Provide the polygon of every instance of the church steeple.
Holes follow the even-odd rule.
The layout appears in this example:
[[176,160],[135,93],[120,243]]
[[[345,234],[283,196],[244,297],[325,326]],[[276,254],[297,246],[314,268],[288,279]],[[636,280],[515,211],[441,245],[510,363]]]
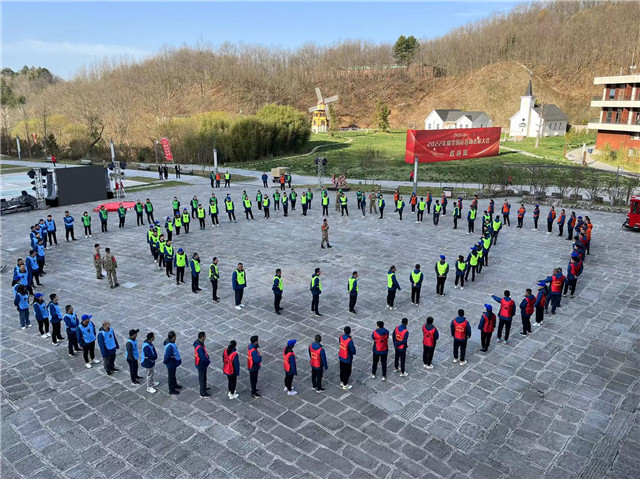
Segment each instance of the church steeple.
[[527,89],[524,96],[533,96],[532,89],[532,82],[530,78],[527,88]]

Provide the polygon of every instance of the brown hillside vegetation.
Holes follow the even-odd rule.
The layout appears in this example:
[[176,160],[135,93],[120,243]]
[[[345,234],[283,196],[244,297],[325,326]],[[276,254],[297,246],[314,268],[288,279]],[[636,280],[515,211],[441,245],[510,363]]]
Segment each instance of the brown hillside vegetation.
[[50,116],[48,130],[54,134],[59,146],[86,149],[103,126],[103,135],[97,147],[105,148],[107,139],[112,137],[126,156],[134,157],[141,147],[151,147],[153,139],[187,129],[199,130],[198,120],[187,124],[179,119],[211,111],[223,111],[236,118],[254,114],[267,103],[290,105],[304,112],[315,103],[314,88],[319,85],[325,95],[340,95],[334,106],[341,127],[355,124],[361,127],[373,126],[375,101],[385,101],[391,108],[391,127],[423,126],[423,120],[432,108],[451,108],[485,110],[498,126],[506,126],[508,118],[515,112],[532,70],[534,93],[542,103],[555,103],[567,113],[574,124],[584,123],[592,114],[589,110],[590,97],[599,91],[593,84],[593,76],[626,73],[636,48],[636,60],[640,55],[640,2],[589,2],[532,3],[459,28],[440,38],[423,42],[408,68],[395,68],[391,45],[378,45],[352,40],[326,47],[305,45],[293,51],[253,46],[223,45],[219,48],[203,47],[167,49],[140,63],[107,63],[89,68],[70,81],[63,81],[32,91],[17,82],[29,81],[19,76],[6,77],[7,84],[16,90],[30,92],[21,108],[4,106],[7,131],[24,136],[26,117],[31,131],[41,132],[43,115]]

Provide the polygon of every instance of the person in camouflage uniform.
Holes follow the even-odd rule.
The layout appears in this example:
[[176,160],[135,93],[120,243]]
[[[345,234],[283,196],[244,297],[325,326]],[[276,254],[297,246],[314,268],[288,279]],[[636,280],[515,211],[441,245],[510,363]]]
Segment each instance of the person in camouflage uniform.
[[116,258],[110,253],[110,248],[105,248],[105,255],[103,259],[103,266],[107,273],[109,284],[112,289],[119,286],[116,273],[117,265]]
[[102,279],[105,277],[102,273],[102,260],[100,250],[100,245],[95,243],[94,248],[94,252],[93,256],[94,262],[94,266],[96,270],[96,279]]

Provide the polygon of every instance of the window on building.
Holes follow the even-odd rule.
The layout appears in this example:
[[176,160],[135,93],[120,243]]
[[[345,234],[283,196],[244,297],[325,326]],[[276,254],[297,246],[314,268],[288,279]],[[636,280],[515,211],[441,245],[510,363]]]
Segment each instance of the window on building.
[[616,92],[616,90],[615,86],[613,86],[609,88],[609,100],[614,100]]
[[428,123],[427,128],[428,129],[430,130],[431,128],[431,123]]
[[635,120],[635,124],[638,125],[640,125],[640,111],[638,112],[636,112]]
[[612,111],[611,110],[607,110],[606,113],[605,122],[607,123],[611,123],[612,113]]
[[622,109],[617,109],[615,112],[615,123],[617,124],[621,123],[622,113]]

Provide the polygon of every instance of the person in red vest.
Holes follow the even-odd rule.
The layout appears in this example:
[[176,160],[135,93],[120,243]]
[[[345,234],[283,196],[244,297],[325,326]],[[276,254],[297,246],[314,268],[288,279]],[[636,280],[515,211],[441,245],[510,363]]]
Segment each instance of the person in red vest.
[[258,350],[259,346],[259,337],[255,335],[250,338],[250,344],[248,345],[247,356],[247,366],[249,371],[251,388],[251,393],[254,398],[260,398],[261,395],[257,386],[259,370],[261,366],[262,358]]
[[[407,327],[408,322],[408,318],[402,318],[400,325],[395,328],[393,336],[393,342],[395,351],[394,364],[394,372],[400,372],[400,376],[404,377],[409,375],[405,371],[406,353],[408,345],[407,345],[409,334]],[[399,365],[401,369],[398,369]]]
[[412,214],[415,213],[418,199],[415,193],[412,193],[410,199],[411,210]]
[[552,276],[548,277],[544,280],[541,281],[545,283],[550,283],[550,296],[551,314],[555,315],[556,308],[560,306],[561,297],[564,285],[566,279],[562,272],[561,268],[554,268]]
[[556,217],[555,207],[551,205],[551,208],[548,214],[547,221],[547,226],[548,230],[547,234],[549,235],[552,233],[553,227],[553,223]]
[[340,375],[340,386],[344,390],[348,390],[352,388],[348,383],[352,370],[352,365],[353,357],[356,353],[356,349],[351,334],[351,328],[347,325],[344,329],[344,334],[339,337],[339,353]]
[[479,324],[478,328],[481,332],[481,352],[487,352],[490,345],[491,338],[493,333],[495,329],[496,321],[496,317],[492,310],[492,305],[488,304],[484,304],[485,310],[482,315]]
[[524,204],[521,204],[520,208],[518,209],[517,216],[517,228],[522,228],[523,226],[523,222],[526,211]]
[[505,199],[502,207],[503,223],[504,224],[508,226],[510,226],[510,210],[511,206],[508,200],[509,199]]
[[371,378],[375,380],[377,370],[378,362],[381,362],[382,372],[382,380],[386,381],[388,347],[389,331],[384,328],[384,321],[376,321],[377,329],[373,332],[371,336],[373,340],[373,355],[372,374]]
[[285,373],[285,386],[284,390],[289,396],[293,396],[298,393],[293,388],[293,380],[295,375],[297,375],[296,360],[295,355],[293,351],[294,345],[298,342],[294,339],[292,339],[287,342],[287,346],[283,351],[283,362]]
[[198,375],[200,390],[200,397],[207,397],[211,395],[207,392],[209,389],[207,386],[207,372],[210,362],[209,356],[206,349],[205,344],[206,335],[205,332],[198,332],[198,339],[193,343],[195,359],[195,366],[198,371]]
[[557,221],[559,232],[558,236],[562,237],[564,233],[564,228],[566,216],[565,210],[563,209],[562,209]]
[[422,326],[423,338],[423,367],[426,369],[433,369],[432,361],[437,341],[439,338],[439,333],[436,327],[433,326],[434,318],[429,316],[427,317],[426,324]]
[[567,227],[568,233],[567,240],[572,240],[574,235],[573,234],[576,223],[577,220],[575,211],[572,211],[570,217],[567,222]]
[[51,159],[54,169],[56,166],[57,159],[56,159],[55,155],[52,154]]
[[[474,198],[471,203],[470,207],[473,207],[474,209],[478,209],[478,195],[474,195]],[[462,210],[462,207],[461,208]]]
[[533,214],[534,226],[533,230],[536,231],[537,231],[538,227],[538,223],[540,215],[540,209],[538,204],[536,204],[534,210]]
[[566,297],[570,288],[570,297],[573,298],[574,296],[576,286],[578,277],[582,271],[582,264],[577,253],[571,253],[571,258],[570,262],[568,266],[568,272],[563,292],[563,297]]
[[447,197],[446,196],[443,191],[441,202],[442,212],[442,216],[445,216],[446,214],[446,208],[448,201]]
[[314,388],[318,394],[326,391],[322,386],[323,371],[328,368],[325,351],[321,343],[321,335],[316,335],[313,342],[309,347],[309,354],[312,371],[311,377],[313,390]]
[[520,334],[524,336],[532,333],[531,327],[531,323],[530,319],[533,314],[535,310],[535,306],[536,298],[532,293],[532,289],[526,288],[525,295],[519,306],[520,306],[521,315],[522,323],[522,331]]
[[500,304],[500,309],[498,314],[499,322],[497,336],[497,341],[498,343],[502,342],[502,331],[505,330],[505,336],[504,343],[508,345],[508,340],[513,316],[515,315],[515,302],[510,297],[510,291],[505,289],[503,299],[493,294],[492,298]]
[[538,290],[536,297],[536,300],[534,304],[536,315],[536,320],[534,324],[539,327],[544,318],[545,308],[547,300],[548,294],[548,290],[545,282],[541,282],[537,282]]
[[459,354],[460,352],[460,365],[466,365],[465,357],[468,338],[471,338],[471,328],[469,323],[464,316],[464,310],[460,309],[458,311],[458,316],[452,320],[450,328],[451,328],[451,334],[454,339],[453,342],[453,354],[454,358],[452,362],[457,363]]
[[240,396],[236,393],[237,378],[240,368],[238,354],[236,350],[237,344],[235,340],[231,340],[228,347],[223,351],[223,373],[228,377],[228,395],[229,399],[235,399]]

